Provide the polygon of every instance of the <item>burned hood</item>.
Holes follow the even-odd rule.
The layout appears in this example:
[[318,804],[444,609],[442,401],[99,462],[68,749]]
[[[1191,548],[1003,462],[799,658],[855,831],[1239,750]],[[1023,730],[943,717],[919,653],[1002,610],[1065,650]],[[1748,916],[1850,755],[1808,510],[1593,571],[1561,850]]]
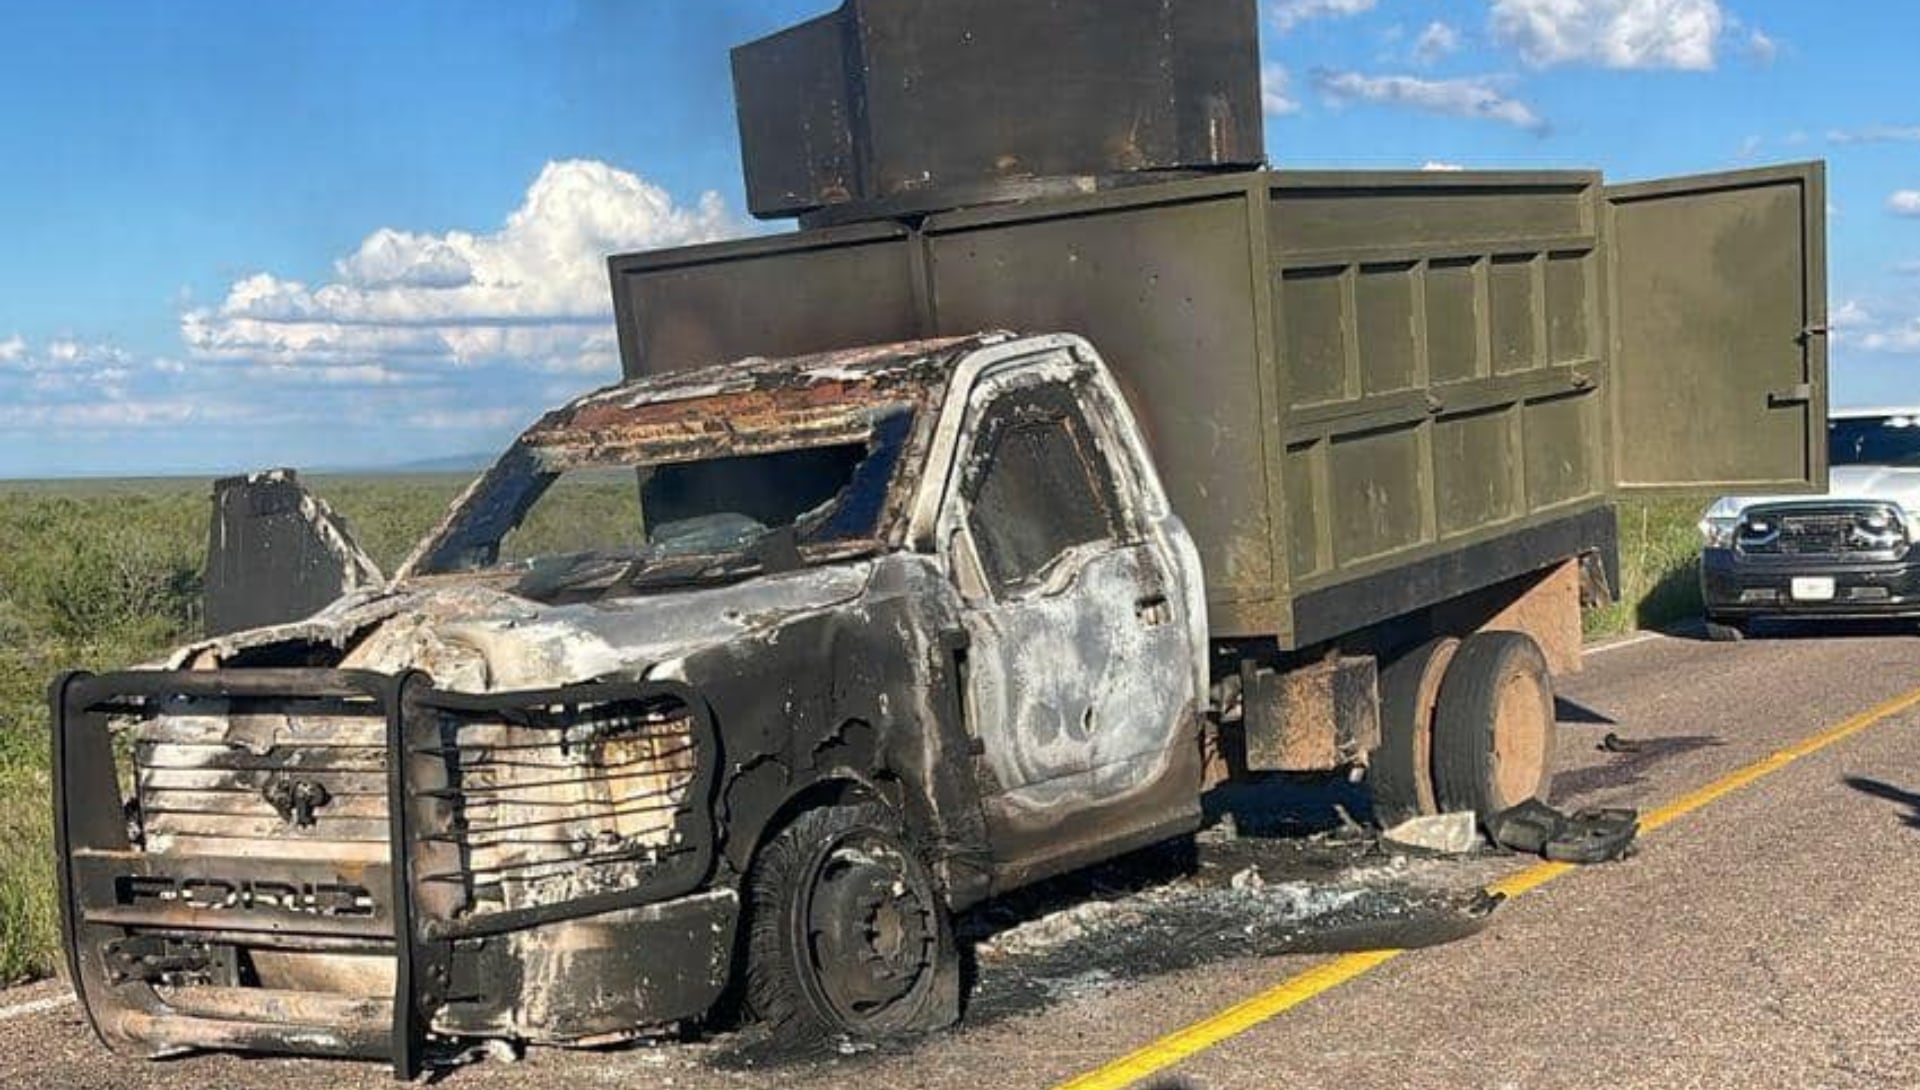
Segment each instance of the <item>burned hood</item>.
[[351,595],[303,621],[206,640],[175,652],[171,667],[217,667],[279,654],[311,663],[313,651],[337,650],[339,667],[382,671],[425,670],[440,687],[475,692],[546,688],[606,678],[647,676],[694,652],[736,641],[771,638],[790,619],[838,607],[863,595],[875,564],[865,560],[753,578],[739,583],[557,605],[543,604],[476,584],[409,586]]

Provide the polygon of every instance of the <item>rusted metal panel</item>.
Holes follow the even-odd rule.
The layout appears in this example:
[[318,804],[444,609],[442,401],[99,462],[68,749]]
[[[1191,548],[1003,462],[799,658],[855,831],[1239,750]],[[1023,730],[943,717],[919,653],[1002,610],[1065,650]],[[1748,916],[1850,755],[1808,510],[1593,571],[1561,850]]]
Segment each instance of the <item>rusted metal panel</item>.
[[1822,490],[1826,486],[1827,337],[1825,168],[1818,162],[1612,187],[1606,191],[1610,336],[1613,376],[1611,425],[1615,481],[1624,490],[1690,489],[1760,493]]
[[1071,192],[1139,175],[1259,164],[1265,157],[1255,0],[847,0],[838,11],[734,50],[733,63],[749,207],[757,217],[785,217],[823,210],[844,217],[923,212],[1015,196]]
[[1376,660],[1370,656],[1328,659],[1284,671],[1249,664],[1242,670],[1246,763],[1252,770],[1299,772],[1328,771],[1359,762],[1379,744],[1379,707]]

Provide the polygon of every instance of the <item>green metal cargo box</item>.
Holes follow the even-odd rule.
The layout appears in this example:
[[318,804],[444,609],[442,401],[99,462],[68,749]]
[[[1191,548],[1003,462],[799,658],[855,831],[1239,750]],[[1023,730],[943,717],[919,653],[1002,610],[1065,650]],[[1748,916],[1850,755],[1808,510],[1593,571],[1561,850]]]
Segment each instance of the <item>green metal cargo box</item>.
[[611,259],[624,369],[630,376],[759,354],[772,356],[986,329],[1077,332],[1095,343],[1131,396],[1176,506],[1202,551],[1216,636],[1276,637],[1286,648],[1315,644],[1596,547],[1611,536],[1611,498],[1622,490],[1723,488],[1775,492],[1823,486],[1826,371],[1823,166],[1814,163],[1608,189],[1594,172],[1317,173],[1256,171],[940,213],[910,223],[876,222]]

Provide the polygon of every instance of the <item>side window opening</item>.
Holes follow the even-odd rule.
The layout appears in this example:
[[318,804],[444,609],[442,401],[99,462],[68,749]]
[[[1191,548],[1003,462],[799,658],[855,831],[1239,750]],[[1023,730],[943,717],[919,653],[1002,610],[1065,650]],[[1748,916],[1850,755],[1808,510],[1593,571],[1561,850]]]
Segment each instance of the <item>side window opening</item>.
[[1020,589],[1038,582],[1057,559],[1077,546],[1121,537],[1121,521],[1110,467],[1066,388],[1051,387],[1008,395],[989,409],[961,485],[968,504],[968,525],[987,578],[997,592]]

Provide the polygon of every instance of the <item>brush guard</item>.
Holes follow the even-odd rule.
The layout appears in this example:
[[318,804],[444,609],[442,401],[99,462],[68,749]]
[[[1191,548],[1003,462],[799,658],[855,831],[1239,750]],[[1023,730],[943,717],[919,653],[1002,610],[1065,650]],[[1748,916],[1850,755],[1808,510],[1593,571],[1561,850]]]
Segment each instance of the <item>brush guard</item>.
[[[425,674],[299,668],[66,674],[52,686],[54,803],[63,935],[70,979],[96,1035],[112,1049],[154,1055],[209,1050],[386,1060],[401,1079],[420,1074],[434,1017],[467,1003],[467,1022],[497,1026],[473,1015],[476,991],[498,976],[499,959],[475,963],[470,951],[524,929],[612,920],[651,939],[647,966],[679,984],[634,999],[661,1023],[703,1013],[726,983],[730,952],[737,901],[728,890],[693,896],[713,873],[716,745],[710,712],[689,688],[674,682],[590,684],[550,690],[478,695],[437,691]],[[291,717],[304,707],[345,705],[384,719],[389,854],[382,863],[348,865],[312,858],[243,858],[150,853],[137,843],[120,777],[109,722],[115,716],[153,716],[197,702]],[[481,910],[474,893],[500,878],[474,869],[475,829],[464,812],[459,723],[483,717],[536,731],[568,731],[579,708],[670,706],[682,709],[693,751],[688,781],[673,806],[668,848],[585,858],[574,870],[612,863],[625,869],[594,891],[556,902]],[[242,950],[391,956],[395,972],[391,999],[243,986],[235,964]],[[517,996],[495,996],[479,1006],[510,1010]],[[576,1035],[608,1034],[607,1027],[585,1026]]]

